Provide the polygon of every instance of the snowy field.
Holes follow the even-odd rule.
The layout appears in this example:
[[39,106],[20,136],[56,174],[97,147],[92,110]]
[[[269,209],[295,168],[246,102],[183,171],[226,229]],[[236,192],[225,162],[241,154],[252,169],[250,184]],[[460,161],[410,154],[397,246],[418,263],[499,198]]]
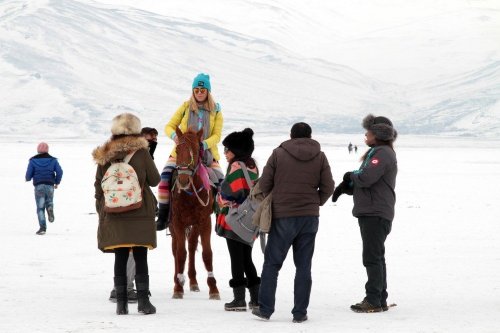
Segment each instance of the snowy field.
[[[213,234],[214,271],[222,297],[221,301],[208,300],[208,291],[204,281],[207,275],[197,254],[201,293],[186,292],[184,300],[172,300],[173,261],[170,249],[171,239],[158,232],[158,248],[149,253],[152,300],[158,314],[147,316],[137,314],[136,305],[130,305],[130,316],[115,316],[115,305],[108,301],[113,275],[113,255],[100,253],[96,240],[97,218],[94,213],[93,186],[95,168],[89,152],[101,142],[81,141],[49,141],[50,153],[58,158],[64,170],[63,182],[55,194],[55,221],[44,236],[34,235],[38,228],[32,184],[23,182],[28,158],[35,154],[37,139],[0,138],[4,160],[0,165],[0,178],[4,187],[1,195],[2,247],[0,282],[0,332],[317,332],[498,332],[500,328],[500,204],[500,157],[497,141],[401,136],[396,145],[399,167],[396,216],[386,245],[389,292],[389,301],[398,305],[386,313],[359,314],[349,311],[349,305],[361,300],[364,295],[365,272],[361,262],[361,241],[356,220],[351,216],[352,198],[343,195],[335,205],[330,200],[322,209],[313,266],[313,285],[308,322],[292,324],[293,280],[294,269],[291,255],[286,261],[278,281],[276,312],[269,322],[258,321],[250,312],[232,313],[223,311],[223,303],[231,300],[229,257],[224,240]],[[332,167],[337,183],[345,171],[356,169],[365,149],[361,130],[359,135],[319,137]],[[257,131],[255,155],[262,169],[273,147],[286,137],[259,137]],[[157,165],[160,169],[172,145],[162,135],[156,154]],[[259,248],[255,246],[253,254],[257,267],[261,270],[263,258]],[[360,147],[357,155],[346,153],[349,140]]]

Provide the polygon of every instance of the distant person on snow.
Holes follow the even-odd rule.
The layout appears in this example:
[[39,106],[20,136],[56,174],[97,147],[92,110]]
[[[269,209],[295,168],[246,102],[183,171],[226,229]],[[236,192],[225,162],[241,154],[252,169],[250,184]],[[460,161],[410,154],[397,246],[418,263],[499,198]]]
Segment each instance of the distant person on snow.
[[[197,131],[203,128],[202,155],[202,161],[208,168],[210,179],[217,188],[224,177],[223,172],[218,162],[220,158],[217,146],[221,139],[223,123],[223,118],[220,106],[214,100],[211,93],[211,84],[209,75],[200,72],[193,80],[190,99],[186,101],[179,107],[165,127],[165,134],[174,141],[176,145],[179,144],[175,130],[178,126],[183,133],[189,128]],[[157,231],[166,229],[168,223],[170,196],[170,190],[173,170],[176,168],[176,153],[174,148],[161,173],[161,179],[158,190],[159,209],[157,223]]]
[[388,310],[387,297],[388,299],[385,254],[385,241],[391,229],[394,216],[396,175],[398,170],[396,155],[393,147],[393,143],[397,137],[397,132],[388,118],[380,116],[376,117],[370,114],[363,121],[362,125],[366,129],[365,142],[371,148],[361,157],[362,163],[359,169],[351,172],[346,172],[341,183],[335,191],[332,199],[335,203],[339,196],[344,193],[353,195],[354,202],[353,215],[358,218],[363,246],[362,257],[367,274],[368,280],[365,286],[366,297],[359,303],[350,306],[354,312],[379,312]]
[[[148,149],[148,142],[141,134],[141,122],[137,117],[129,113],[117,115],[113,120],[111,130],[112,136],[108,141],[94,150],[92,154],[97,166],[95,181],[94,185],[95,189],[96,209],[99,216],[99,223],[97,236],[99,249],[104,252],[110,252],[115,254],[114,272],[114,283],[117,301],[116,313],[120,315],[128,313],[127,272],[127,261],[132,250],[136,266],[136,273],[135,278],[137,290],[138,312],[146,314],[156,314],[156,308],[149,302],[149,275],[147,257],[148,249],[154,249],[157,245],[155,223],[154,195],[149,187],[156,186],[160,180],[160,176]],[[125,161],[131,166],[138,179],[142,195],[142,200],[140,205],[134,209],[121,212],[109,212],[109,203],[114,196],[105,197],[102,184],[103,179],[112,162]]]
[[42,142],[37,145],[37,152],[38,154],[30,158],[25,177],[26,181],[33,179],[33,181],[39,226],[39,230],[35,234],[40,235],[45,234],[47,229],[45,215],[45,209],[47,212],[49,222],[54,222],[54,207],[53,203],[54,189],[57,189],[61,181],[63,175],[63,171],[57,159],[48,154],[49,148],[48,143]]
[[348,144],[348,151],[350,155],[353,149],[353,146],[351,142]]

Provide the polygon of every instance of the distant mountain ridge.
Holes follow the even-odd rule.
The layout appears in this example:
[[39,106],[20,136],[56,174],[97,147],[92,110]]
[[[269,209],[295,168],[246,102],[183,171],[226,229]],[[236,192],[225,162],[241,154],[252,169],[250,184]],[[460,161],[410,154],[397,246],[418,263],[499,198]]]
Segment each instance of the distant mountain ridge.
[[84,1],[64,0],[17,1],[0,3],[0,109],[4,122],[0,135],[37,133],[52,137],[90,137],[108,135],[110,118],[121,112],[133,112],[140,116],[145,126],[153,126],[161,130],[177,107],[189,97],[192,78],[200,71],[211,74],[214,97],[221,103],[225,120],[225,132],[251,126],[259,133],[287,132],[293,121],[308,121],[316,131],[342,133],[359,132],[361,119],[366,113],[384,114],[393,118],[401,133],[441,133],[480,136],[500,134],[499,96],[500,82],[499,62],[492,61],[490,65],[430,84],[403,86],[381,82],[345,66],[320,59],[303,58],[272,41],[245,35],[219,27],[216,22],[207,23],[160,15],[140,10],[117,8]]

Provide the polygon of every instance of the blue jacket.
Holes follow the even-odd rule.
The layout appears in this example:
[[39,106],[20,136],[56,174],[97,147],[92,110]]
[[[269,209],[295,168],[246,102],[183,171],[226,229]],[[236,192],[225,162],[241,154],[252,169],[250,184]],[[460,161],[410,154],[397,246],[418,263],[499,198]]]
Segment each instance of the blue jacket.
[[61,182],[63,171],[58,162],[58,160],[47,153],[43,153],[34,156],[30,158],[25,178],[27,182],[33,179],[33,185],[43,184],[52,185],[56,184],[57,185]]

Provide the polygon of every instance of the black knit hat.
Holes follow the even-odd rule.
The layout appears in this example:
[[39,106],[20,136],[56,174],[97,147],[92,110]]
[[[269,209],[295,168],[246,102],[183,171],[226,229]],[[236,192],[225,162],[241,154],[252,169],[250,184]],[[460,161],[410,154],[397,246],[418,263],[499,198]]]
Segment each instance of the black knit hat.
[[226,136],[223,141],[222,144],[235,155],[236,158],[246,157],[250,157],[254,151],[253,130],[250,128],[246,128],[240,132],[233,132]]
[[381,116],[376,117],[370,113],[363,119],[362,126],[367,130],[371,131],[378,140],[389,142],[396,140],[397,136],[397,131],[393,128],[393,124],[388,118]]

